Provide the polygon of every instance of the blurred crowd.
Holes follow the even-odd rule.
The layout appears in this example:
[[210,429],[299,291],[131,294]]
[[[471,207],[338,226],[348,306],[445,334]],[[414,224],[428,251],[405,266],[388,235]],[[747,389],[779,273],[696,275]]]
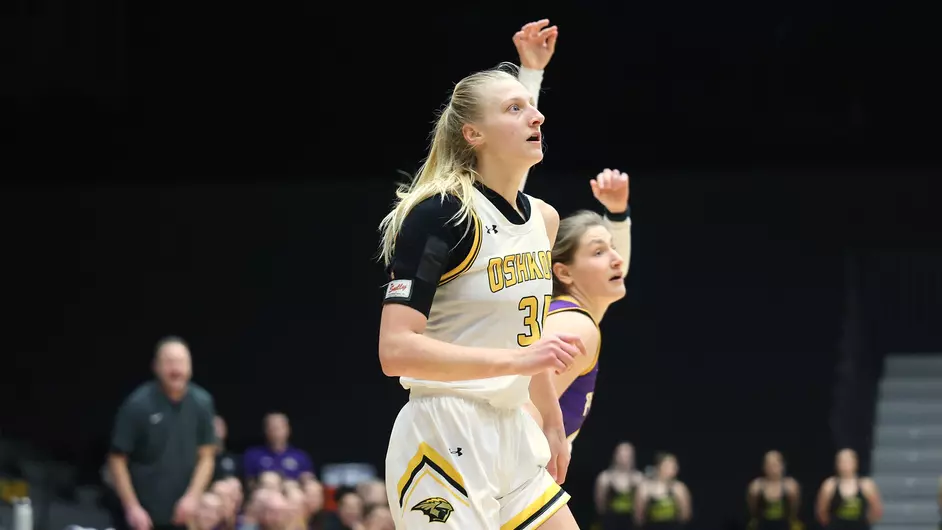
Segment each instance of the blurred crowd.
[[[265,445],[249,448],[243,456],[230,452],[226,445],[227,427],[221,415],[213,418],[217,445],[216,462],[212,483],[202,495],[186,526],[190,530],[394,530],[394,524],[388,508],[384,481],[368,479],[352,488],[337,490],[330,498],[336,509],[327,510],[328,493],[316,474],[311,459],[305,451],[290,445],[290,425],[286,414],[272,413],[265,417]],[[119,504],[114,506],[116,523],[125,517]],[[112,484],[106,468],[106,483]]]
[[219,446],[213,482],[200,499],[200,504],[189,525],[190,530],[394,530],[394,525],[387,503],[385,485],[381,480],[364,481],[351,489],[341,489],[333,495],[337,510],[325,511],[327,498],[325,489],[317,477],[311,460],[306,452],[289,444],[290,426],[287,415],[273,412],[264,419],[266,445],[249,448],[241,458],[226,449],[227,428],[222,416],[215,417],[214,425]]

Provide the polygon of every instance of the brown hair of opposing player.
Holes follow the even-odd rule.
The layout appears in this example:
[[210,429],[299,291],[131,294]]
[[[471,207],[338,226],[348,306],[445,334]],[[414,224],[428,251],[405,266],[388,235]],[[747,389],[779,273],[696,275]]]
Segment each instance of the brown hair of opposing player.
[[[602,226],[611,232],[611,225],[604,217],[595,212],[587,210],[581,210],[561,220],[552,252],[552,262],[571,265],[576,254],[579,249],[579,244],[583,235],[590,229],[596,226]],[[553,295],[557,296],[570,294],[567,286],[554,275],[553,280]]]

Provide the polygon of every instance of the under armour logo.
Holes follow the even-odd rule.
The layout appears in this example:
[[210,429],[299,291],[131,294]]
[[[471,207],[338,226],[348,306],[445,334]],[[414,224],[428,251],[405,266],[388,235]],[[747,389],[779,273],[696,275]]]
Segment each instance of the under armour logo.
[[486,227],[487,234],[494,234],[498,233],[497,226],[498,225],[490,225]]
[[450,453],[460,457],[463,453],[462,454],[462,449],[461,447],[457,447],[457,448],[453,450],[449,450]]

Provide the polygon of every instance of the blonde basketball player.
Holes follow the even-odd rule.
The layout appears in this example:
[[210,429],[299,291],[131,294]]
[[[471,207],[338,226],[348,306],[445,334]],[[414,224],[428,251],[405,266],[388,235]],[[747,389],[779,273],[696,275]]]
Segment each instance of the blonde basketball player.
[[[426,528],[444,522],[461,529],[578,529],[566,504],[569,497],[547,469],[547,463],[569,459],[560,409],[550,376],[564,371],[586,353],[580,339],[566,334],[541,336],[542,320],[552,293],[551,248],[559,222],[553,207],[518,191],[525,173],[543,157],[540,128],[544,120],[528,90],[505,68],[475,73],[459,82],[436,124],[429,155],[412,184],[399,191],[397,204],[384,221],[382,254],[393,278],[387,286],[379,340],[380,358],[385,374],[398,377],[411,396],[393,426],[386,461],[387,494],[398,529]],[[523,408],[530,395],[544,421],[543,432]],[[555,44],[555,28],[546,28],[545,46]]]

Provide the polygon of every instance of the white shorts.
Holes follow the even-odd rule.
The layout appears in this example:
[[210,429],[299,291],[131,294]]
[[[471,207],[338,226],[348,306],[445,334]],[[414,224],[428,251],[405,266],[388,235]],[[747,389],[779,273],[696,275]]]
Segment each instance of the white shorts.
[[554,481],[545,468],[550,456],[549,446],[540,428],[524,408],[500,409],[464,398],[447,396],[411,397],[398,416],[391,435],[385,466],[388,499],[397,529],[440,528],[439,522],[463,530],[527,530],[537,528],[568,502],[570,496]]

